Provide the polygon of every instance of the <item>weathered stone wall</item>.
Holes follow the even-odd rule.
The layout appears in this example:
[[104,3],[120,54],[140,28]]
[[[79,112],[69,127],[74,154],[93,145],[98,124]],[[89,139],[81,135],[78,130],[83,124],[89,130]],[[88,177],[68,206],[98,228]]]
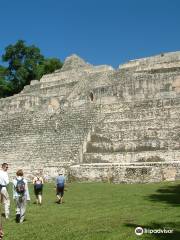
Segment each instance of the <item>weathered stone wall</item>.
[[[1,127],[0,132],[1,139],[0,142],[0,151],[1,161],[9,162],[11,165],[10,172],[14,171],[15,167],[19,168],[25,164],[27,172],[33,172],[40,168],[45,170],[45,165],[49,163],[57,165],[64,163],[67,166],[70,162],[72,163],[79,162],[79,155],[80,147],[89,128],[93,121],[96,121],[96,112],[90,105],[76,108],[72,107],[61,112],[51,112],[49,113],[44,110],[35,112],[18,112],[10,115],[4,115],[0,120]],[[48,172],[47,168],[45,172]]]
[[82,164],[70,167],[70,175],[72,176],[72,180],[81,181],[102,181],[112,183],[142,183],[153,182],[168,181],[172,181],[180,179],[180,163],[175,163],[157,164],[159,163],[134,164],[111,164],[93,163],[95,164]]
[[159,55],[154,56],[146,58],[139,59],[133,60],[125,64],[119,66],[120,69],[124,69],[128,70],[133,69],[134,72],[150,72],[148,71],[154,72],[165,71],[169,71],[171,72],[180,68],[180,51],[176,51],[178,52],[164,53],[162,53]]
[[52,177],[56,176],[59,170],[63,169],[69,174],[71,179],[94,181],[127,182],[148,182],[179,179],[180,145],[180,52],[176,52],[133,61],[123,65],[117,70],[105,65],[94,67],[75,55],[67,58],[62,69],[57,71],[52,74],[44,75],[40,81],[33,80],[30,85],[25,87],[21,93],[9,98],[0,99],[0,161],[10,163],[10,175],[12,176],[18,168],[23,168],[29,179],[37,172],[41,172],[45,176]]

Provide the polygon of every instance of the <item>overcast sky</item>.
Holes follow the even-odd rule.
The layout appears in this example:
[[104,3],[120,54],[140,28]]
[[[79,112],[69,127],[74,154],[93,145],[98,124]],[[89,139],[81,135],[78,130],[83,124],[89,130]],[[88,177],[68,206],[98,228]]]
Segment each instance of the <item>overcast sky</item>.
[[81,0],[0,0],[0,17],[1,21],[0,34],[0,55],[2,55],[5,47],[10,44],[14,43],[19,39],[23,39],[29,44],[34,44],[40,48],[43,54],[47,57],[57,57],[63,60],[68,56],[75,53],[86,60],[86,61],[95,65],[106,64],[116,67],[121,63],[127,62],[129,60],[157,54],[164,52],[175,51],[180,50],[180,0]]

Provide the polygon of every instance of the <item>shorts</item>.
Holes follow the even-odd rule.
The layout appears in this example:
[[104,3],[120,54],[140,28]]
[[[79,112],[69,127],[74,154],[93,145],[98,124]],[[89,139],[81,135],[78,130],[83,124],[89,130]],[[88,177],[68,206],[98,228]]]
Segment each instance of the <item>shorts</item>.
[[42,195],[43,187],[40,189],[36,189],[35,185],[34,188],[34,192],[36,196],[38,195]]
[[63,187],[57,186],[56,190],[56,192],[57,190],[56,195],[60,195],[62,198],[64,194],[64,185]]

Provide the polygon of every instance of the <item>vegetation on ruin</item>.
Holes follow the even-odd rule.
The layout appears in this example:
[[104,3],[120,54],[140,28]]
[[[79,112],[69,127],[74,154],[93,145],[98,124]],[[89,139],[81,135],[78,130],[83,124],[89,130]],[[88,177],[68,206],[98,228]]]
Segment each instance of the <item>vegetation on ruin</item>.
[[[155,240],[162,239],[166,240],[171,239],[180,239],[180,223],[179,219],[180,193],[180,182],[169,183],[165,183],[142,184],[119,184],[97,183],[71,183],[68,187],[65,193],[64,204],[60,205],[56,204],[55,190],[53,184],[49,184],[45,185],[44,194],[44,202],[42,206],[33,205],[34,199],[31,185],[31,201],[27,208],[26,221],[22,224],[16,224],[14,219],[15,209],[14,202],[11,206],[11,217],[9,221],[3,220],[5,236],[3,240],[38,240],[42,239],[51,240],[55,240],[59,239],[64,240],[118,240],[150,239]],[[134,229],[139,226],[149,229],[173,229],[174,234],[144,234],[141,236],[135,236]]]
[[34,79],[39,79],[45,74],[51,73],[58,69],[62,68],[62,62],[57,58],[45,58],[42,54],[39,48],[34,45],[28,45],[22,40],[18,40],[15,44],[11,44],[6,47],[3,55],[2,56],[2,61],[5,63],[6,67],[0,65],[0,98],[3,97],[10,96],[21,91],[24,87],[26,85],[30,84],[30,81]]

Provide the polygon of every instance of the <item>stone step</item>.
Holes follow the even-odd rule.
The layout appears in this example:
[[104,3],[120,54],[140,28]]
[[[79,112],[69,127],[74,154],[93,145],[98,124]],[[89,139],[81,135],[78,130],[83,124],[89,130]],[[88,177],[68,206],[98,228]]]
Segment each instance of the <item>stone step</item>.
[[159,119],[143,120],[139,121],[139,120],[130,119],[125,121],[116,121],[114,118],[114,121],[108,122],[107,123],[102,121],[95,126],[97,127],[94,128],[96,132],[107,132],[107,131],[111,132],[115,131],[114,132],[121,130],[138,130],[138,128],[141,132],[141,129],[147,130],[160,129],[172,129],[180,126],[179,125],[180,118],[176,117],[169,119]]
[[136,101],[131,102],[119,101],[117,103],[109,104],[105,104],[101,105],[101,111],[105,113],[109,113],[126,111],[135,109],[146,110],[161,109],[171,107],[169,108],[174,108],[178,107],[179,109],[180,102],[180,98],[176,97],[178,98],[164,99],[155,99]]
[[139,163],[139,164],[143,162],[161,162],[163,163],[172,161],[172,162],[176,161],[180,161],[180,151],[178,150],[166,150],[168,151],[162,150],[157,150],[155,151],[151,151],[131,152],[121,152],[93,153],[84,153],[83,156],[83,162],[88,163],[109,163],[128,163]]
[[144,139],[138,140],[126,139],[118,141],[111,141],[108,139],[104,140],[103,138],[102,142],[99,138],[99,142],[88,142],[86,147],[87,151],[87,152],[91,152],[98,153],[96,152],[104,153],[109,152],[113,153],[114,152],[128,152],[126,151],[133,152],[148,151],[167,150],[180,150],[180,147],[179,140],[166,139],[160,140],[162,139],[153,138],[155,139],[150,139],[142,140]]

